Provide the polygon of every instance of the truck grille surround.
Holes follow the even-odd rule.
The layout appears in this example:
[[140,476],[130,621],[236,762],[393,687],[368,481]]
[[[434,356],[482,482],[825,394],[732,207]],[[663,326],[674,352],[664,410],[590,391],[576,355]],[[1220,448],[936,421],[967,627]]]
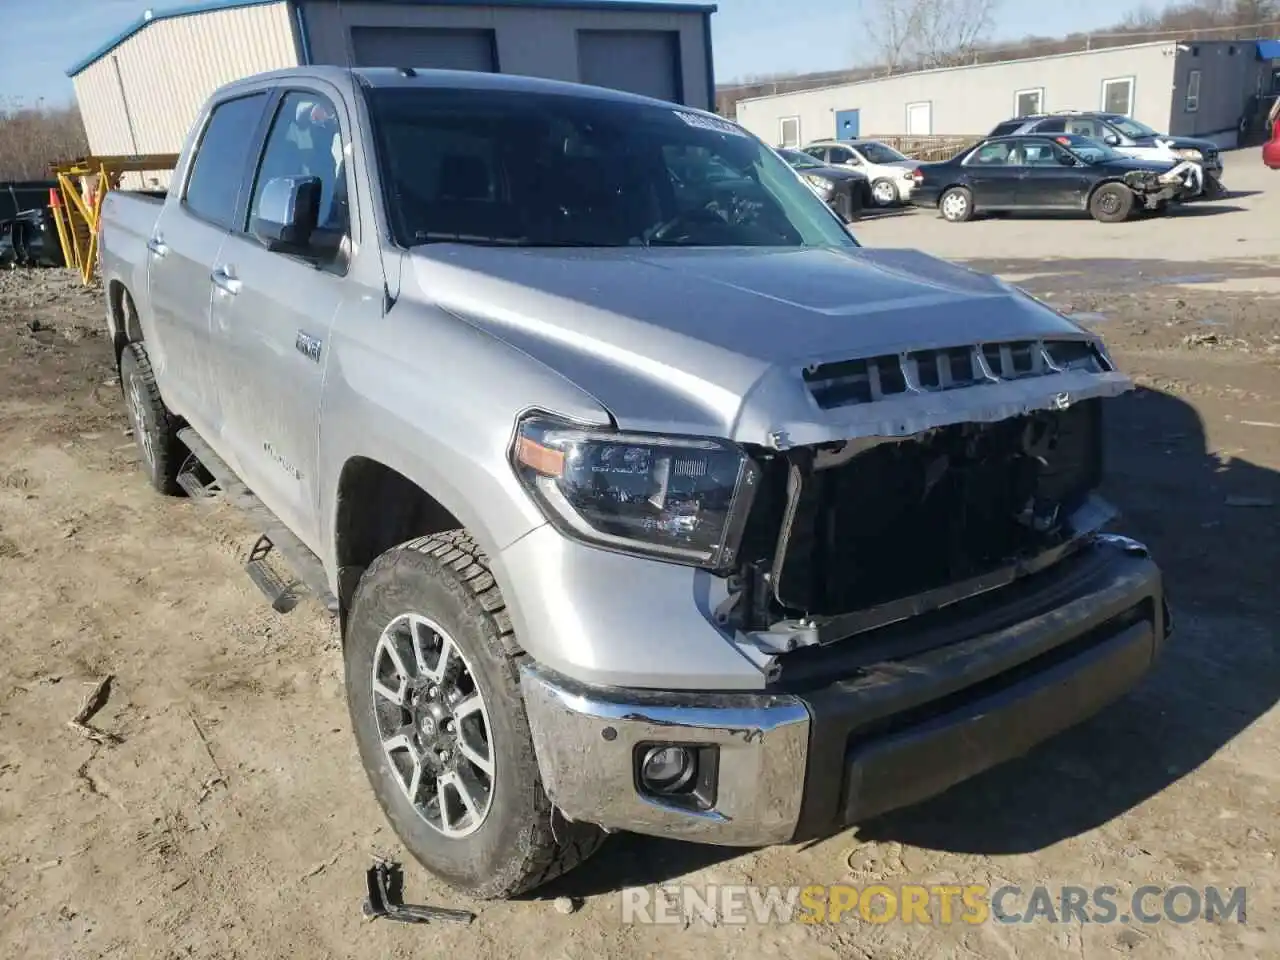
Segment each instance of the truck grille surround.
[[[819,622],[943,588],[1042,555],[1074,538],[1069,518],[1100,484],[1102,469],[1101,399],[1090,399],[1061,409],[1039,410],[991,423],[961,423],[876,443],[849,456],[836,448],[801,447],[768,455],[764,464],[766,478],[743,544],[747,620],[756,629],[797,617]],[[827,363],[806,369],[803,377],[817,404],[825,409],[876,402],[904,393],[942,392],[1077,369],[1102,373],[1113,369],[1105,354],[1088,340],[991,343]]]

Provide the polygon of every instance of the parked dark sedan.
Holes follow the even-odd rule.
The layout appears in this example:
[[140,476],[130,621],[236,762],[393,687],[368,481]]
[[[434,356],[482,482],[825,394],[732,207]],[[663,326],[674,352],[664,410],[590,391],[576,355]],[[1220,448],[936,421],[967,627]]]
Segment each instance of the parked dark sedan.
[[870,203],[871,196],[868,178],[856,170],[827,164],[802,151],[784,148],[777,151],[782,158],[799,173],[806,182],[842,219],[849,221],[857,219],[865,207]]
[[947,161],[922,165],[912,174],[917,186],[910,199],[917,206],[937,207],[948,222],[964,222],[981,212],[1083,210],[1102,222],[1121,222],[1136,212],[1162,212],[1170,203],[1187,199],[1201,192],[1204,174],[1201,165],[1191,161],[1144,161],[1122,155],[1106,145],[1086,137],[1070,135],[1046,136],[991,137]]

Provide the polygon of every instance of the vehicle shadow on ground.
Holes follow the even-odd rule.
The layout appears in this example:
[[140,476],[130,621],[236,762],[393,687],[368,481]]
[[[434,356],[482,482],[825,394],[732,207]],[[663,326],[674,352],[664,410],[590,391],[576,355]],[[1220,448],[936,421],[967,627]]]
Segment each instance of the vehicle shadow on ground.
[[1274,601],[1274,571],[1280,568],[1280,547],[1275,536],[1258,536],[1258,523],[1273,523],[1274,508],[1240,508],[1227,505],[1227,497],[1259,498],[1280,505],[1280,473],[1245,461],[1223,462],[1207,451],[1203,424],[1193,406],[1169,394],[1142,388],[1113,402],[1109,410],[1107,496],[1122,509],[1118,530],[1147,542],[1163,569],[1175,629],[1151,675],[1134,693],[1022,758],[973,779],[925,803],[884,816],[859,828],[859,839],[900,842],[946,852],[995,855],[1034,852],[1107,823],[1194,771],[1280,701],[1280,676],[1273,642],[1278,624]]
[[[1104,824],[1143,803],[1208,760],[1280,700],[1280,677],[1273,641],[1277,623],[1271,578],[1280,566],[1280,538],[1257,535],[1258,524],[1275,516],[1269,510],[1228,507],[1227,496],[1265,497],[1280,505],[1280,473],[1243,461],[1224,463],[1208,452],[1203,424],[1194,407],[1169,394],[1142,388],[1111,403],[1107,448],[1109,482],[1104,492],[1123,511],[1118,530],[1146,541],[1162,566],[1173,609],[1174,632],[1150,677],[1132,694],[1021,758],[960,784],[939,797],[858,826],[859,841],[893,841],[950,853],[990,855],[1034,852]],[[610,838],[595,859],[539,892],[539,896],[588,896],[636,885],[662,883],[737,856],[743,851],[621,834]]]
[[851,226],[855,227],[860,223],[909,216],[913,216],[919,211],[915,207],[894,207],[892,208],[865,208],[856,220],[851,222]]
[[[1171,208],[1163,215],[1169,217],[1186,218],[1212,216],[1233,213],[1245,212],[1246,208],[1217,201],[1210,200],[1190,204],[1178,205]],[[1236,199],[1234,195],[1229,199]]]

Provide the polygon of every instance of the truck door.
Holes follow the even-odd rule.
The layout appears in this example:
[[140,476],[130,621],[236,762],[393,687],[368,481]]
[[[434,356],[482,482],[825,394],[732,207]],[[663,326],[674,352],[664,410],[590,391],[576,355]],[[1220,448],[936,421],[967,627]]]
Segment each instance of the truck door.
[[[319,407],[332,323],[350,286],[345,277],[351,250],[351,173],[345,160],[351,130],[349,118],[339,112],[340,95],[317,88],[277,90],[271,109],[273,117],[250,184],[244,219],[229,234],[213,270],[212,356],[226,417],[224,438],[246,483],[308,546],[317,549]],[[331,254],[304,257],[270,250],[253,235],[253,223],[265,185],[280,177],[318,177],[322,185],[319,225]]]
[[167,200],[147,242],[147,281],[152,323],[144,332],[151,360],[165,397],[201,434],[216,435],[221,418],[208,355],[211,298],[214,288],[209,275],[233,221],[251,149],[250,135],[257,127],[268,99],[265,91],[222,101],[214,106],[197,141],[183,181],[176,185],[176,200]]

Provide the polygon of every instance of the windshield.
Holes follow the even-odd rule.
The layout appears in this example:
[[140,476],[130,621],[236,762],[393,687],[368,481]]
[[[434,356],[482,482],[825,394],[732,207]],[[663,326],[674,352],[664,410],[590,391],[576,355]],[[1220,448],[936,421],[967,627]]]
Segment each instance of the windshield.
[[884,144],[876,142],[860,142],[858,147],[867,161],[874,164],[885,164],[903,161],[908,159],[904,154]]
[[508,90],[395,87],[367,91],[386,201],[397,242],[407,246],[439,241],[526,246],[857,246],[839,220],[774,151],[729,121],[679,108],[591,97]]
[[1126,136],[1136,138],[1158,135],[1157,131],[1137,121],[1124,117],[1110,118],[1110,122]]
[[807,169],[820,168],[826,165],[817,160],[812,156],[803,152],[789,149],[783,149],[778,151],[785,161],[794,168],[799,169]]

